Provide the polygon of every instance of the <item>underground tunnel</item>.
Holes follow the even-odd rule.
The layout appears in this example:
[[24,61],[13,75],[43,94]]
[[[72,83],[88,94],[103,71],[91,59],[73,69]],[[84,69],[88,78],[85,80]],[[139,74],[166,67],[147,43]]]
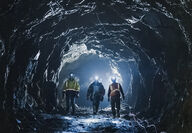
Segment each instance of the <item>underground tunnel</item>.
[[[134,132],[139,133],[188,133],[192,132],[192,77],[191,73],[192,65],[191,53],[192,33],[192,2],[189,0],[168,0],[164,1],[158,0],[99,0],[84,0],[80,1],[76,0],[30,0],[26,1],[22,0],[12,0],[8,1],[2,0],[0,4],[0,106],[1,110],[0,115],[0,132],[51,132],[55,133],[64,132],[115,132],[130,133]],[[115,76],[118,83],[120,83],[124,92],[125,98],[121,100],[120,118],[112,118],[111,104],[108,100],[108,92],[112,76]],[[76,111],[75,115],[65,113],[66,107],[66,94],[63,94],[64,85],[67,80],[72,72],[80,86],[79,97],[75,99],[75,105]],[[103,85],[105,92],[103,99],[100,103],[99,110],[97,115],[92,115],[92,102],[86,98],[89,85],[94,81],[96,76]]]

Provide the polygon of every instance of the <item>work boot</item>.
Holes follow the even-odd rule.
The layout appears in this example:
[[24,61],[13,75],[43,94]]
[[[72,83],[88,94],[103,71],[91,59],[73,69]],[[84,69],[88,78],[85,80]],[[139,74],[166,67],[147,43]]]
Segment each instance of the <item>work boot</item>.
[[72,110],[71,115],[75,115],[75,111],[73,111]]
[[113,118],[117,117],[116,116],[116,112],[114,111],[111,113],[113,114]]
[[120,117],[120,113],[118,109],[117,111],[117,115],[118,119]]
[[71,115],[74,115],[75,113],[75,107],[73,107],[72,110]]
[[96,115],[98,113],[94,112],[93,111],[93,115]]
[[65,111],[66,116],[67,115],[69,114],[69,110],[67,108]]
[[96,115],[97,113],[96,109],[96,105],[93,105],[93,115]]

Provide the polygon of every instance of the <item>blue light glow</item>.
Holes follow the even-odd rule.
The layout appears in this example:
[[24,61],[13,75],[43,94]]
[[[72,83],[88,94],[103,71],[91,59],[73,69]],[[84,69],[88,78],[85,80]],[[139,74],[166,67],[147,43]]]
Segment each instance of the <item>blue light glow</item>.
[[[96,80],[97,80],[102,83],[105,89],[105,94],[103,102],[101,102],[100,107],[104,108],[109,106],[110,105],[107,99],[107,94],[109,87],[110,84],[112,83],[111,78],[114,77],[116,78],[116,82],[120,83],[124,89],[125,95],[128,91],[129,87],[131,81],[130,80],[131,74],[129,70],[129,63],[124,61],[118,61],[114,60],[107,56],[102,56],[98,53],[91,52],[84,47],[81,49],[84,51],[84,54],[82,54],[81,50],[78,50],[79,54],[77,56],[77,52],[74,53],[76,54],[73,59],[73,55],[69,55],[65,58],[70,57],[68,61],[64,63],[66,64],[63,64],[63,67],[60,72],[59,79],[59,88],[61,88],[58,93],[62,100],[61,92],[63,87],[62,87],[64,82],[67,78],[70,73],[68,72],[72,72],[75,73],[75,78],[79,79],[80,87],[80,95],[78,99],[76,99],[76,104],[77,102],[78,106],[85,107],[91,107],[92,103],[91,102],[86,100],[86,96],[87,90],[90,84]],[[126,79],[125,81],[122,79]]]

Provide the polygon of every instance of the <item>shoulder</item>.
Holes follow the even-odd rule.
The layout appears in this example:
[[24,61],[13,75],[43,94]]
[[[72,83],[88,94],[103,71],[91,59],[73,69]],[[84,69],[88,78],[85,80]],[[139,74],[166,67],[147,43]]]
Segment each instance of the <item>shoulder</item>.
[[77,83],[78,83],[78,80],[73,80]]
[[68,79],[64,82],[69,82],[69,79]]
[[100,82],[99,81],[99,85],[103,86],[104,85]]
[[118,82],[117,84],[121,86],[120,82],[119,84]]
[[88,86],[91,87],[95,84],[93,83],[92,83]]

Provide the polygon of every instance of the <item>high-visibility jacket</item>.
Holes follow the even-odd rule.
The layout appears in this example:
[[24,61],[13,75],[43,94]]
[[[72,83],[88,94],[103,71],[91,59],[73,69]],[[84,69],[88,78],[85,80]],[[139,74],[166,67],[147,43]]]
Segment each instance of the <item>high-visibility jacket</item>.
[[71,91],[69,90],[74,91],[80,91],[80,85],[79,84],[75,79],[73,80],[68,79],[64,84],[64,86],[63,90],[66,91]]
[[108,97],[112,97],[116,96],[120,97],[120,92],[124,98],[124,93],[122,88],[120,84],[118,83],[112,83],[109,87],[108,93]]

